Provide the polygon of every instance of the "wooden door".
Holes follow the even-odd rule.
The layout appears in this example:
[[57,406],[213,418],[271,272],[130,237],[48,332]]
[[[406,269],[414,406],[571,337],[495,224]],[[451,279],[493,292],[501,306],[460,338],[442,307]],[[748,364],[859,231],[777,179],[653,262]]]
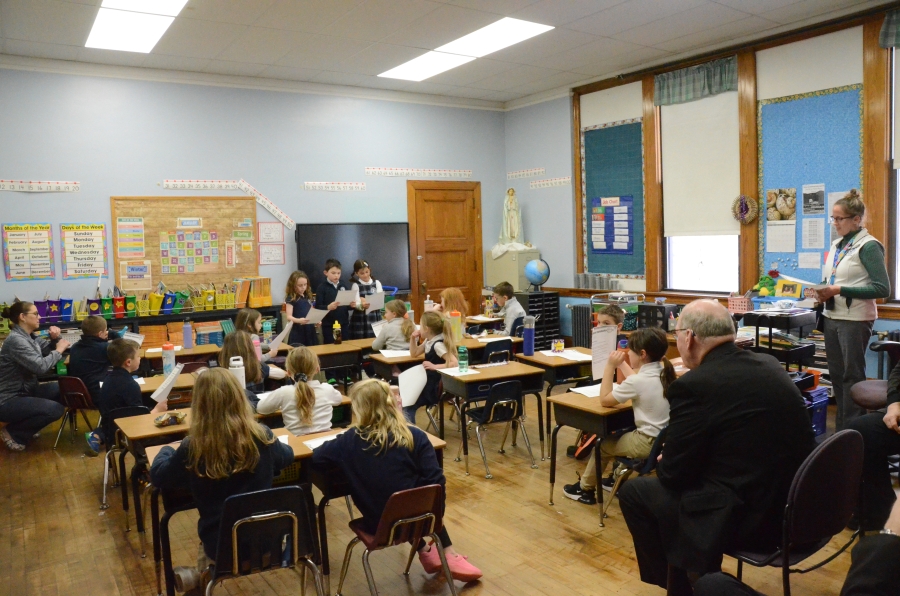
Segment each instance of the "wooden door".
[[480,182],[407,181],[407,190],[412,294],[410,298],[417,321],[422,311],[423,303],[427,296],[437,303],[441,292],[447,287],[459,287],[469,302],[471,313],[479,312],[483,282]]

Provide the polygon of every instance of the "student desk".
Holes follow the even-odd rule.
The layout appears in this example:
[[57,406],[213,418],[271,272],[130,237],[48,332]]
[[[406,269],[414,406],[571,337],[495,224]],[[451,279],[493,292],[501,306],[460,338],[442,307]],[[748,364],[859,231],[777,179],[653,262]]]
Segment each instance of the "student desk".
[[[408,356],[392,358],[385,357],[379,352],[371,352],[369,358],[374,366],[376,374],[383,379],[390,381],[392,377],[392,367],[396,365],[403,370],[424,361],[424,355],[417,357]],[[476,338],[465,337],[459,345],[466,347],[469,352],[469,364],[480,364],[485,347],[491,342],[480,342]],[[514,347],[523,342],[522,338],[510,337]],[[368,342],[371,350],[371,340],[350,340],[357,342]]]
[[[159,499],[161,490],[153,488],[151,505],[154,557],[156,569],[157,593],[161,593],[160,561],[165,579],[167,594],[171,596],[175,595],[170,543],[168,532],[168,520],[177,512],[196,508],[189,491],[168,491],[162,495],[165,512],[161,520],[159,514]],[[322,569],[325,581],[326,593],[330,593],[330,567],[327,543],[327,531],[325,513],[325,507],[330,499],[349,496],[349,486],[338,470],[318,471],[311,469],[303,470],[304,474],[303,481],[309,481],[322,491],[323,497],[317,505],[317,515],[319,536],[322,554]],[[305,443],[310,440],[339,433],[342,429],[333,429],[328,431],[299,436],[292,435],[285,429],[276,429],[272,431],[278,437],[287,436],[287,442],[294,451],[295,462],[301,463],[312,456],[312,451]],[[430,434],[428,438],[436,451],[439,465],[443,466],[443,451],[446,446],[446,442]],[[146,454],[150,466],[164,444],[147,448]]]
[[[468,475],[468,443],[465,428],[465,415],[470,403],[483,400],[487,398],[493,385],[504,381],[521,380],[523,394],[532,394],[537,398],[539,432],[541,448],[541,459],[544,460],[544,440],[541,391],[543,390],[543,369],[516,362],[509,362],[503,365],[478,368],[479,373],[456,377],[445,373],[440,369],[443,391],[461,399],[462,427],[462,443]],[[439,436],[444,437],[444,409],[442,403],[439,412]],[[515,445],[515,433],[511,444]]]
[[[545,397],[549,397],[553,388],[558,385],[591,381],[592,377],[592,360],[578,362],[555,356],[546,356],[535,350],[534,356],[526,356],[522,354],[516,354],[516,358],[521,362],[544,369],[544,379],[548,384]],[[546,405],[546,432],[548,436],[551,431],[551,403],[548,398]],[[569,349],[591,356],[591,348],[575,347]]]
[[[553,497],[556,469],[557,437],[560,427],[567,426],[592,434],[596,434],[595,453],[599,448],[599,442],[608,435],[634,426],[634,416],[630,401],[614,407],[601,407],[599,398],[589,398],[578,393],[569,392],[548,397],[548,402],[553,404],[556,422],[550,438],[550,495],[549,504],[553,505]],[[600,515],[599,526],[604,527],[602,516],[603,504],[603,490],[599,483],[602,479],[601,459],[597,453],[596,460],[598,485],[596,489]]]
[[[142,378],[143,384],[140,385],[142,395],[149,395],[156,391],[165,379],[166,375],[158,375],[158,376]],[[181,373],[177,378],[172,388],[173,391],[182,390],[192,390],[196,379],[195,373]]]
[[[341,344],[325,344],[313,346],[307,346],[309,350],[316,354],[319,359],[320,367],[322,371],[333,369],[343,370],[348,369],[355,370],[359,368],[361,360],[361,348],[343,341]],[[346,393],[347,388],[346,377],[346,372],[344,372],[343,377],[344,388]]]
[[[221,349],[217,344],[205,344],[203,345],[198,345],[192,348],[183,348],[174,352],[176,360],[176,362],[206,362],[217,357]],[[150,351],[141,348],[139,353],[141,358],[145,360],[162,360],[162,351],[157,349]]]

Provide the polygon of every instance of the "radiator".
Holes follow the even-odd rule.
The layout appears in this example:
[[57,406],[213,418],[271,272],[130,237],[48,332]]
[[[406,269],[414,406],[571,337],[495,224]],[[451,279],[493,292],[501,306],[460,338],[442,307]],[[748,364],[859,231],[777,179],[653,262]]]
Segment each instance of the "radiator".
[[581,305],[569,305],[572,311],[572,330],[573,346],[580,347],[591,348],[592,336],[591,338],[592,328],[592,308],[590,304],[585,304]]

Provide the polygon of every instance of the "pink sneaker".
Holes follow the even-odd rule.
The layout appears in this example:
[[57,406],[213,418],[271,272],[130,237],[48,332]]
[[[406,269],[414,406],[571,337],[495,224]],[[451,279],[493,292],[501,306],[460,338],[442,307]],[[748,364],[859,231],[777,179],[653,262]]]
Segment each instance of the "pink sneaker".
[[418,553],[419,559],[426,573],[432,574],[437,573],[442,571],[442,566],[439,554],[437,550],[432,544],[428,551]]
[[466,557],[456,554],[451,555],[447,555],[447,559],[451,574],[454,579],[463,582],[469,582],[477,580],[481,578],[483,574],[479,569],[467,561]]

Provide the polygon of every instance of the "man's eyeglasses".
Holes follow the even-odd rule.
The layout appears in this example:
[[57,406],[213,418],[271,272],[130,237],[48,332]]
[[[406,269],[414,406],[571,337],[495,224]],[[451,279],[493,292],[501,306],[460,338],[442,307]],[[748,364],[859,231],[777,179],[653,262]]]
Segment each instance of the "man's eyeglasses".
[[680,329],[675,329],[674,331],[674,335],[675,333],[676,337],[679,332],[688,331],[692,331],[691,329],[687,328],[682,328]]

